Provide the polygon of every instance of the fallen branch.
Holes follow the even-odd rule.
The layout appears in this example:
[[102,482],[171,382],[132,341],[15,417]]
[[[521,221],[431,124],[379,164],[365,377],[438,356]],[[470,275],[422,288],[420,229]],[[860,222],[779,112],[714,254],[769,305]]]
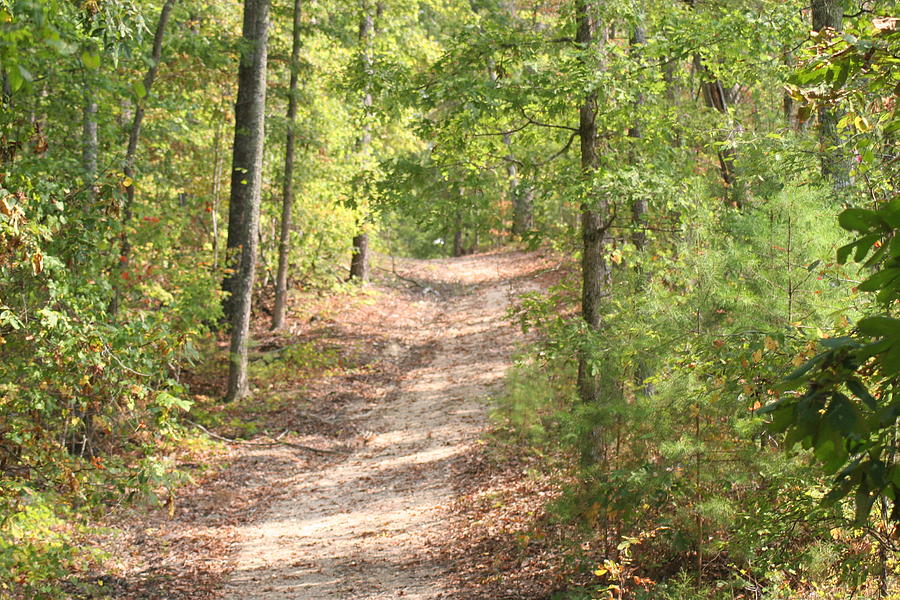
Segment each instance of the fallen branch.
[[243,440],[228,438],[220,435],[193,421],[186,419],[187,422],[201,430],[210,437],[227,443],[263,447],[286,446],[318,454],[333,455],[340,455],[347,454],[347,452],[327,449],[322,449],[280,440],[280,438],[287,433],[286,431],[279,435],[277,439],[266,435],[272,442],[261,442],[249,440]]
[[419,287],[424,290],[430,290],[435,292],[438,296],[443,298],[442,294],[435,288],[431,286],[422,283],[418,281],[411,278],[406,277],[400,274],[395,270],[391,270],[378,266],[376,268],[385,272],[390,273],[399,279],[413,284]]

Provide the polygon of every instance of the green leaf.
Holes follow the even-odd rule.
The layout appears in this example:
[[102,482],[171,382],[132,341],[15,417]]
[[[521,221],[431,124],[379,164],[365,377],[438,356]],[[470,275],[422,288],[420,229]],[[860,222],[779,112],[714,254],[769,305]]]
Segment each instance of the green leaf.
[[887,335],[900,336],[900,320],[885,316],[872,316],[860,320],[857,325],[858,330],[863,334],[874,337],[882,337]]
[[856,408],[844,394],[837,393],[832,397],[832,401],[826,413],[826,421],[829,427],[840,433],[845,435],[858,432],[860,421],[858,413]]
[[17,68],[8,69],[7,76],[11,91],[15,92],[22,88],[25,82],[25,80]]
[[807,361],[802,365],[786,377],[785,380],[789,382],[794,382],[800,379],[807,373],[819,362],[824,355],[824,352]]
[[877,494],[871,492],[861,483],[855,495],[855,510],[854,523],[857,525],[863,525],[867,520],[877,496]]
[[877,402],[876,400],[859,380],[855,378],[849,378],[846,384],[849,390],[858,398],[863,401],[865,405],[874,411],[877,407]]
[[83,63],[86,68],[91,70],[95,70],[99,68],[101,63],[100,55],[97,53],[90,52],[86,50],[82,53],[81,58]]
[[900,344],[894,343],[890,349],[880,355],[878,360],[884,377],[890,377],[900,372]]
[[147,95],[147,91],[142,81],[136,81],[133,85],[133,90],[138,99],[144,99]]
[[858,286],[859,291],[873,292],[891,285],[900,275],[900,269],[892,268],[888,268],[875,273]]
[[879,216],[873,211],[865,209],[855,208],[848,208],[839,215],[839,223],[844,229],[863,232],[868,231],[872,228],[880,226],[882,222]]
[[178,408],[185,411],[189,410],[193,404],[191,401],[178,397],[163,391],[158,394],[156,398],[156,403],[164,408]]

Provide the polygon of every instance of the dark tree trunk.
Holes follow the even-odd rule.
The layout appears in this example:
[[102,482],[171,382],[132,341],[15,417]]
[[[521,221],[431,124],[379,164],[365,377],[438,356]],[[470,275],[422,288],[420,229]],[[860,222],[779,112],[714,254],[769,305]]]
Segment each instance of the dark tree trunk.
[[[372,46],[375,29],[375,16],[374,11],[368,0],[360,0],[361,14],[359,30],[359,41],[363,54],[363,61],[366,74],[366,80],[363,98],[364,119],[361,135],[357,142],[357,150],[364,159],[368,154],[371,142],[371,131],[368,118],[373,102],[369,81],[372,76],[373,61]],[[368,234],[364,229],[365,223],[361,221],[358,232],[352,242],[352,255],[349,278],[363,284],[368,281],[369,271],[369,246]],[[376,10],[380,12],[384,10],[380,2]]]
[[[611,273],[606,253],[609,242],[608,201],[604,196],[596,198],[588,197],[581,204],[582,254],[582,299],[581,303],[582,317],[592,333],[600,330],[603,298],[608,295],[611,281]],[[579,125],[582,176],[588,180],[593,178],[599,166],[599,143],[596,124],[597,102],[597,93],[591,90],[585,98],[580,110]],[[594,8],[590,0],[579,0],[576,4],[577,32],[576,42],[586,51],[598,47],[596,20],[592,13]],[[585,402],[599,401],[601,389],[601,377],[591,366],[590,356],[584,350],[579,357],[578,388],[580,398]]]
[[265,133],[266,73],[269,18],[269,0],[245,0],[243,26],[243,49],[238,78],[238,93],[235,108],[235,126],[229,218],[229,247],[239,249],[238,259],[226,290],[231,292],[228,314],[232,328],[229,359],[230,365],[226,401],[234,401],[248,394],[247,364],[250,320],[257,259],[264,137]]
[[351,259],[350,274],[351,279],[363,283],[367,282],[369,278],[369,262],[368,258],[369,252],[369,238],[367,233],[361,233],[353,237],[352,241],[353,249],[353,255]]
[[[135,178],[135,161],[140,134],[145,111],[145,99],[150,93],[157,74],[161,59],[163,39],[169,18],[177,0],[166,0],[161,10],[155,31],[150,63],[150,66],[143,81],[144,98],[139,98],[135,110],[123,167],[123,175],[127,181],[126,194],[121,217],[122,229],[120,240],[120,255],[116,272],[120,281],[122,274],[129,268],[131,247],[127,230],[132,219],[136,185]],[[110,312],[113,316],[117,315],[120,300],[119,281],[115,281],[114,294],[110,307]]]
[[293,199],[293,174],[298,82],[299,59],[301,42],[300,30],[301,24],[301,0],[294,0],[290,86],[287,115],[287,134],[286,139],[281,223],[280,230],[278,267],[276,279],[275,302],[272,320],[272,330],[277,329],[283,326],[286,308],[289,248],[291,224],[291,214]]
[[[733,147],[723,144],[718,147],[717,152],[722,180],[726,188],[726,195],[730,203],[739,208],[743,205],[744,197],[743,185],[738,177],[736,166],[737,153]],[[724,115],[728,115],[728,97],[721,81],[716,78],[702,61],[698,53],[694,58],[694,66],[696,71],[701,79],[701,90],[705,105]],[[732,128],[732,134],[738,133],[739,128]]]
[[247,0],[244,7],[243,24],[243,48],[238,76],[238,91],[235,106],[235,129],[232,153],[232,165],[225,258],[229,273],[223,278],[223,289],[226,293],[223,303],[223,320],[229,327],[235,321],[239,282],[245,243],[248,239],[254,244],[258,243],[258,236],[254,234],[251,239],[246,236],[245,215],[254,197],[259,196],[261,185],[261,173],[254,173],[258,153],[262,151],[262,144],[257,142],[258,131],[254,127],[262,126],[260,108],[265,102],[265,90],[259,87],[264,86],[267,57],[268,29],[260,30],[258,11],[264,11],[267,16],[269,8],[268,1],[260,0]]
[[[850,182],[848,161],[843,157],[840,147],[842,141],[837,129],[837,125],[840,115],[837,110],[824,104],[818,109],[819,138],[821,147],[820,157],[822,177],[831,182],[835,189],[840,189],[847,186]],[[843,3],[839,0],[812,0],[811,4],[812,22],[813,31],[820,32],[828,28],[838,31],[842,31],[843,9]]]

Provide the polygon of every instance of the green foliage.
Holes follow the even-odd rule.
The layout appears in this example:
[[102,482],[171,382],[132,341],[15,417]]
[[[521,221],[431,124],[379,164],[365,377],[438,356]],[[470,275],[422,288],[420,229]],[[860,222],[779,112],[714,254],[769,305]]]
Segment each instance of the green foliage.
[[[613,216],[603,260],[613,268],[599,331],[577,316],[581,278],[569,275],[547,292],[527,294],[514,317],[540,340],[520,361],[494,416],[508,442],[528,447],[566,475],[569,488],[552,508],[557,518],[579,522],[599,583],[570,597],[724,598],[745,594],[778,598],[869,586],[885,560],[888,523],[900,514],[894,387],[900,373],[900,241],[896,175],[898,22],[884,13],[848,17],[846,32],[818,32],[807,45],[806,6],[794,1],[588,3],[603,42],[597,49],[575,43],[575,3],[424,0],[381,1],[371,45],[360,40],[360,5],[326,0],[304,4],[290,272],[295,289],[342,289],[352,235],[366,230],[377,249],[426,257],[506,243],[518,200],[531,198],[532,219],[521,241],[581,259],[579,210],[603,205]],[[150,32],[163,2],[0,0],[0,595],[58,597],[99,557],[76,549],[88,518],[112,500],[162,502],[181,479],[160,453],[178,437],[178,416],[192,407],[182,376],[209,346],[221,303],[231,118],[240,24],[238,4],[181,0],[174,8],[157,80],[146,90]],[[258,297],[265,298],[276,264],[288,78],[289,6],[275,3],[272,33]],[[255,356],[253,374],[260,382],[340,367],[340,357],[311,343]],[[579,156],[579,106],[594,97],[600,166],[586,172]],[[578,401],[574,386],[577,359],[603,382],[599,403]],[[196,417],[252,436],[260,425],[204,405]],[[819,181],[817,159],[834,155],[852,167],[848,185]],[[144,119],[134,168],[126,178],[121,162],[137,107]],[[831,141],[814,135],[816,115],[835,114],[839,134]],[[719,103],[701,101],[711,88],[721,95]],[[806,44],[796,70],[792,53]]]
[[[892,30],[882,22],[873,45],[857,34],[824,34],[807,69],[834,69],[816,81],[796,76],[789,87],[795,99],[818,103],[800,110],[800,120],[839,97],[849,108],[840,120],[856,158],[855,180],[839,225],[834,191],[808,176],[818,168],[812,135],[785,127],[780,91],[792,69],[783,54],[806,34],[791,5],[767,5],[756,12],[740,1],[678,8],[644,7],[649,40],[638,55],[624,51],[621,37],[604,49],[601,74],[581,73],[576,51],[546,47],[547,36],[530,32],[480,33],[458,49],[483,59],[487,38],[501,39],[498,63],[513,77],[527,78],[526,91],[511,85],[508,96],[478,85],[467,98],[492,105],[491,122],[472,109],[440,115],[460,121],[454,139],[466,138],[465,130],[512,130],[524,115],[539,123],[571,127],[583,89],[599,90],[598,126],[604,138],[602,164],[590,181],[583,181],[566,152],[541,169],[543,210],[556,201],[562,209],[545,230],[558,248],[577,254],[578,240],[560,223],[583,199],[603,195],[617,218],[606,258],[615,266],[599,332],[592,332],[573,313],[579,301],[579,280],[566,280],[547,294],[526,295],[518,316],[524,327],[538,331],[542,341],[513,381],[495,414],[521,440],[548,456],[577,468],[577,481],[553,507],[559,518],[584,523],[586,541],[599,547],[597,560],[615,560],[615,541],[664,528],[639,549],[638,575],[655,581],[646,593],[633,583],[623,586],[635,597],[729,597],[747,587],[772,597],[795,597],[804,590],[847,589],[872,582],[878,572],[884,518],[864,519],[880,491],[891,497],[893,402],[885,385],[871,389],[871,377],[884,372],[894,314],[867,318],[863,292],[873,291],[892,308],[894,287],[889,197],[896,185],[887,170],[891,144],[881,126],[894,118],[893,103],[881,101],[896,85],[876,58],[887,61]],[[654,60],[673,62],[671,56],[701,62],[725,91],[736,91],[725,112],[705,110],[686,92],[695,89],[682,68],[645,73]],[[700,153],[733,147],[745,197],[740,211],[725,205],[717,172]],[[572,384],[551,386],[545,373],[572,372],[574,359],[582,357],[603,382],[599,403],[577,401]],[[480,156],[502,153],[503,148],[470,135],[467,152]],[[627,10],[606,8],[602,18],[628,30],[634,21]],[[790,430],[785,443],[807,449],[786,457],[772,432]],[[644,236],[629,213],[640,202],[646,202]],[[783,380],[799,369],[789,386],[809,385],[807,394],[785,395]],[[835,501],[845,493],[859,490],[862,510]],[[861,282],[847,258],[870,259]],[[543,141],[564,143],[566,132],[544,128]],[[842,470],[843,487],[829,494],[828,475]],[[559,30],[554,16],[548,17],[551,36],[562,37],[566,20]],[[643,137],[629,139],[622,132],[638,123]],[[747,46],[764,59],[746,61]],[[871,73],[861,68],[871,48]],[[816,349],[820,337],[827,337],[823,354]],[[824,51],[837,66],[822,65]],[[604,598],[625,592],[606,588]],[[853,323],[860,336],[845,336]]]
[[[896,145],[897,108],[884,99],[897,85],[892,74],[899,38],[896,19],[876,18],[841,36],[826,33],[818,37],[808,59],[792,78],[794,95],[803,101],[807,111],[829,108],[847,109],[840,122],[840,130],[851,138],[843,149],[856,155],[855,183],[845,190],[848,205],[839,216],[839,223],[854,239],[836,251],[838,263],[860,262],[858,291],[874,295],[862,308],[863,313],[831,338],[821,340],[822,351],[801,366],[786,381],[787,392],[760,412],[771,415],[770,430],[787,433],[788,446],[798,442],[805,448],[811,448],[835,482],[824,503],[833,504],[848,496],[854,498],[854,520],[859,526],[868,523],[874,507],[879,507],[875,521],[900,519],[900,472],[896,463],[896,424],[899,413],[893,390],[900,370],[900,329],[893,310],[900,293],[900,246],[895,235],[900,223],[900,206],[895,196],[896,169],[891,168],[892,158],[881,153]],[[888,516],[888,502],[894,503]]]

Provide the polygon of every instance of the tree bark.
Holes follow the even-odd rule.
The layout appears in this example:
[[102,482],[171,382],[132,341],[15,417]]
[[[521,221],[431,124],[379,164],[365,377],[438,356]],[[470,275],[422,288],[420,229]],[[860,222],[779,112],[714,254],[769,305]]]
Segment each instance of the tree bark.
[[294,0],[291,62],[289,66],[291,70],[287,116],[287,133],[286,138],[281,222],[279,242],[279,253],[275,292],[275,302],[272,320],[272,330],[283,327],[286,309],[288,269],[288,261],[290,245],[291,217],[293,198],[293,174],[298,82],[301,39],[300,31],[301,25],[301,0]]
[[362,283],[368,282],[369,276],[369,237],[367,233],[360,233],[352,239],[353,253],[350,269],[350,279]]
[[247,373],[249,330],[252,305],[252,296],[256,273],[265,127],[266,79],[269,18],[269,0],[245,0],[243,24],[243,49],[238,76],[238,93],[235,108],[235,125],[229,217],[229,247],[239,248],[239,259],[226,289],[232,293],[228,314],[231,323],[230,364],[226,401],[234,401],[246,396],[249,391]]
[[[602,300],[610,293],[611,273],[606,253],[609,242],[609,211],[608,201],[603,195],[595,199],[588,197],[581,204],[582,254],[582,290],[581,307],[582,317],[591,333],[599,331],[602,323]],[[599,166],[599,142],[596,123],[597,105],[597,92],[589,91],[579,111],[579,131],[582,175],[587,181],[594,177]],[[585,50],[595,49],[598,45],[596,20],[593,15],[595,5],[589,0],[577,0],[576,5],[577,33],[576,42]],[[597,402],[601,393],[601,378],[592,367],[589,352],[583,349],[579,356],[578,389],[580,397],[584,402]]]
[[[837,110],[823,104],[818,110],[819,137],[821,149],[820,156],[821,172],[823,177],[832,183],[833,187],[837,190],[847,186],[850,182],[848,161],[843,157],[840,148],[842,141],[837,129],[837,123],[840,116]],[[838,31],[842,31],[843,3],[839,0],[812,0],[811,5],[812,27],[813,31],[820,32],[828,28]]]
[[[359,29],[359,41],[363,54],[363,64],[366,76],[363,97],[363,122],[361,134],[357,142],[357,151],[365,163],[369,152],[371,141],[371,130],[368,118],[373,103],[373,99],[370,88],[370,81],[374,62],[372,52],[372,47],[375,30],[375,14],[371,5],[368,0],[360,0],[361,15]],[[349,279],[361,283],[367,283],[369,275],[369,239],[368,232],[364,231],[365,223],[361,220],[358,231],[352,241],[352,255],[350,268]],[[381,13],[383,9],[383,5],[379,3],[375,10]]]
[[518,236],[523,236],[534,227],[533,209],[535,192],[534,186],[528,184],[524,184],[519,180],[514,198],[513,233]]
[[[131,246],[127,231],[132,218],[135,193],[135,161],[140,134],[145,111],[145,104],[144,100],[150,93],[157,74],[161,58],[164,35],[171,12],[178,0],[166,0],[161,10],[155,31],[151,55],[150,66],[143,80],[144,99],[140,97],[135,110],[124,162],[123,173],[126,183],[126,195],[121,216],[122,230],[120,237],[120,254],[117,273],[119,280],[128,268],[130,261]],[[114,317],[118,311],[120,299],[119,281],[116,282],[114,294],[110,307],[110,312]]]

